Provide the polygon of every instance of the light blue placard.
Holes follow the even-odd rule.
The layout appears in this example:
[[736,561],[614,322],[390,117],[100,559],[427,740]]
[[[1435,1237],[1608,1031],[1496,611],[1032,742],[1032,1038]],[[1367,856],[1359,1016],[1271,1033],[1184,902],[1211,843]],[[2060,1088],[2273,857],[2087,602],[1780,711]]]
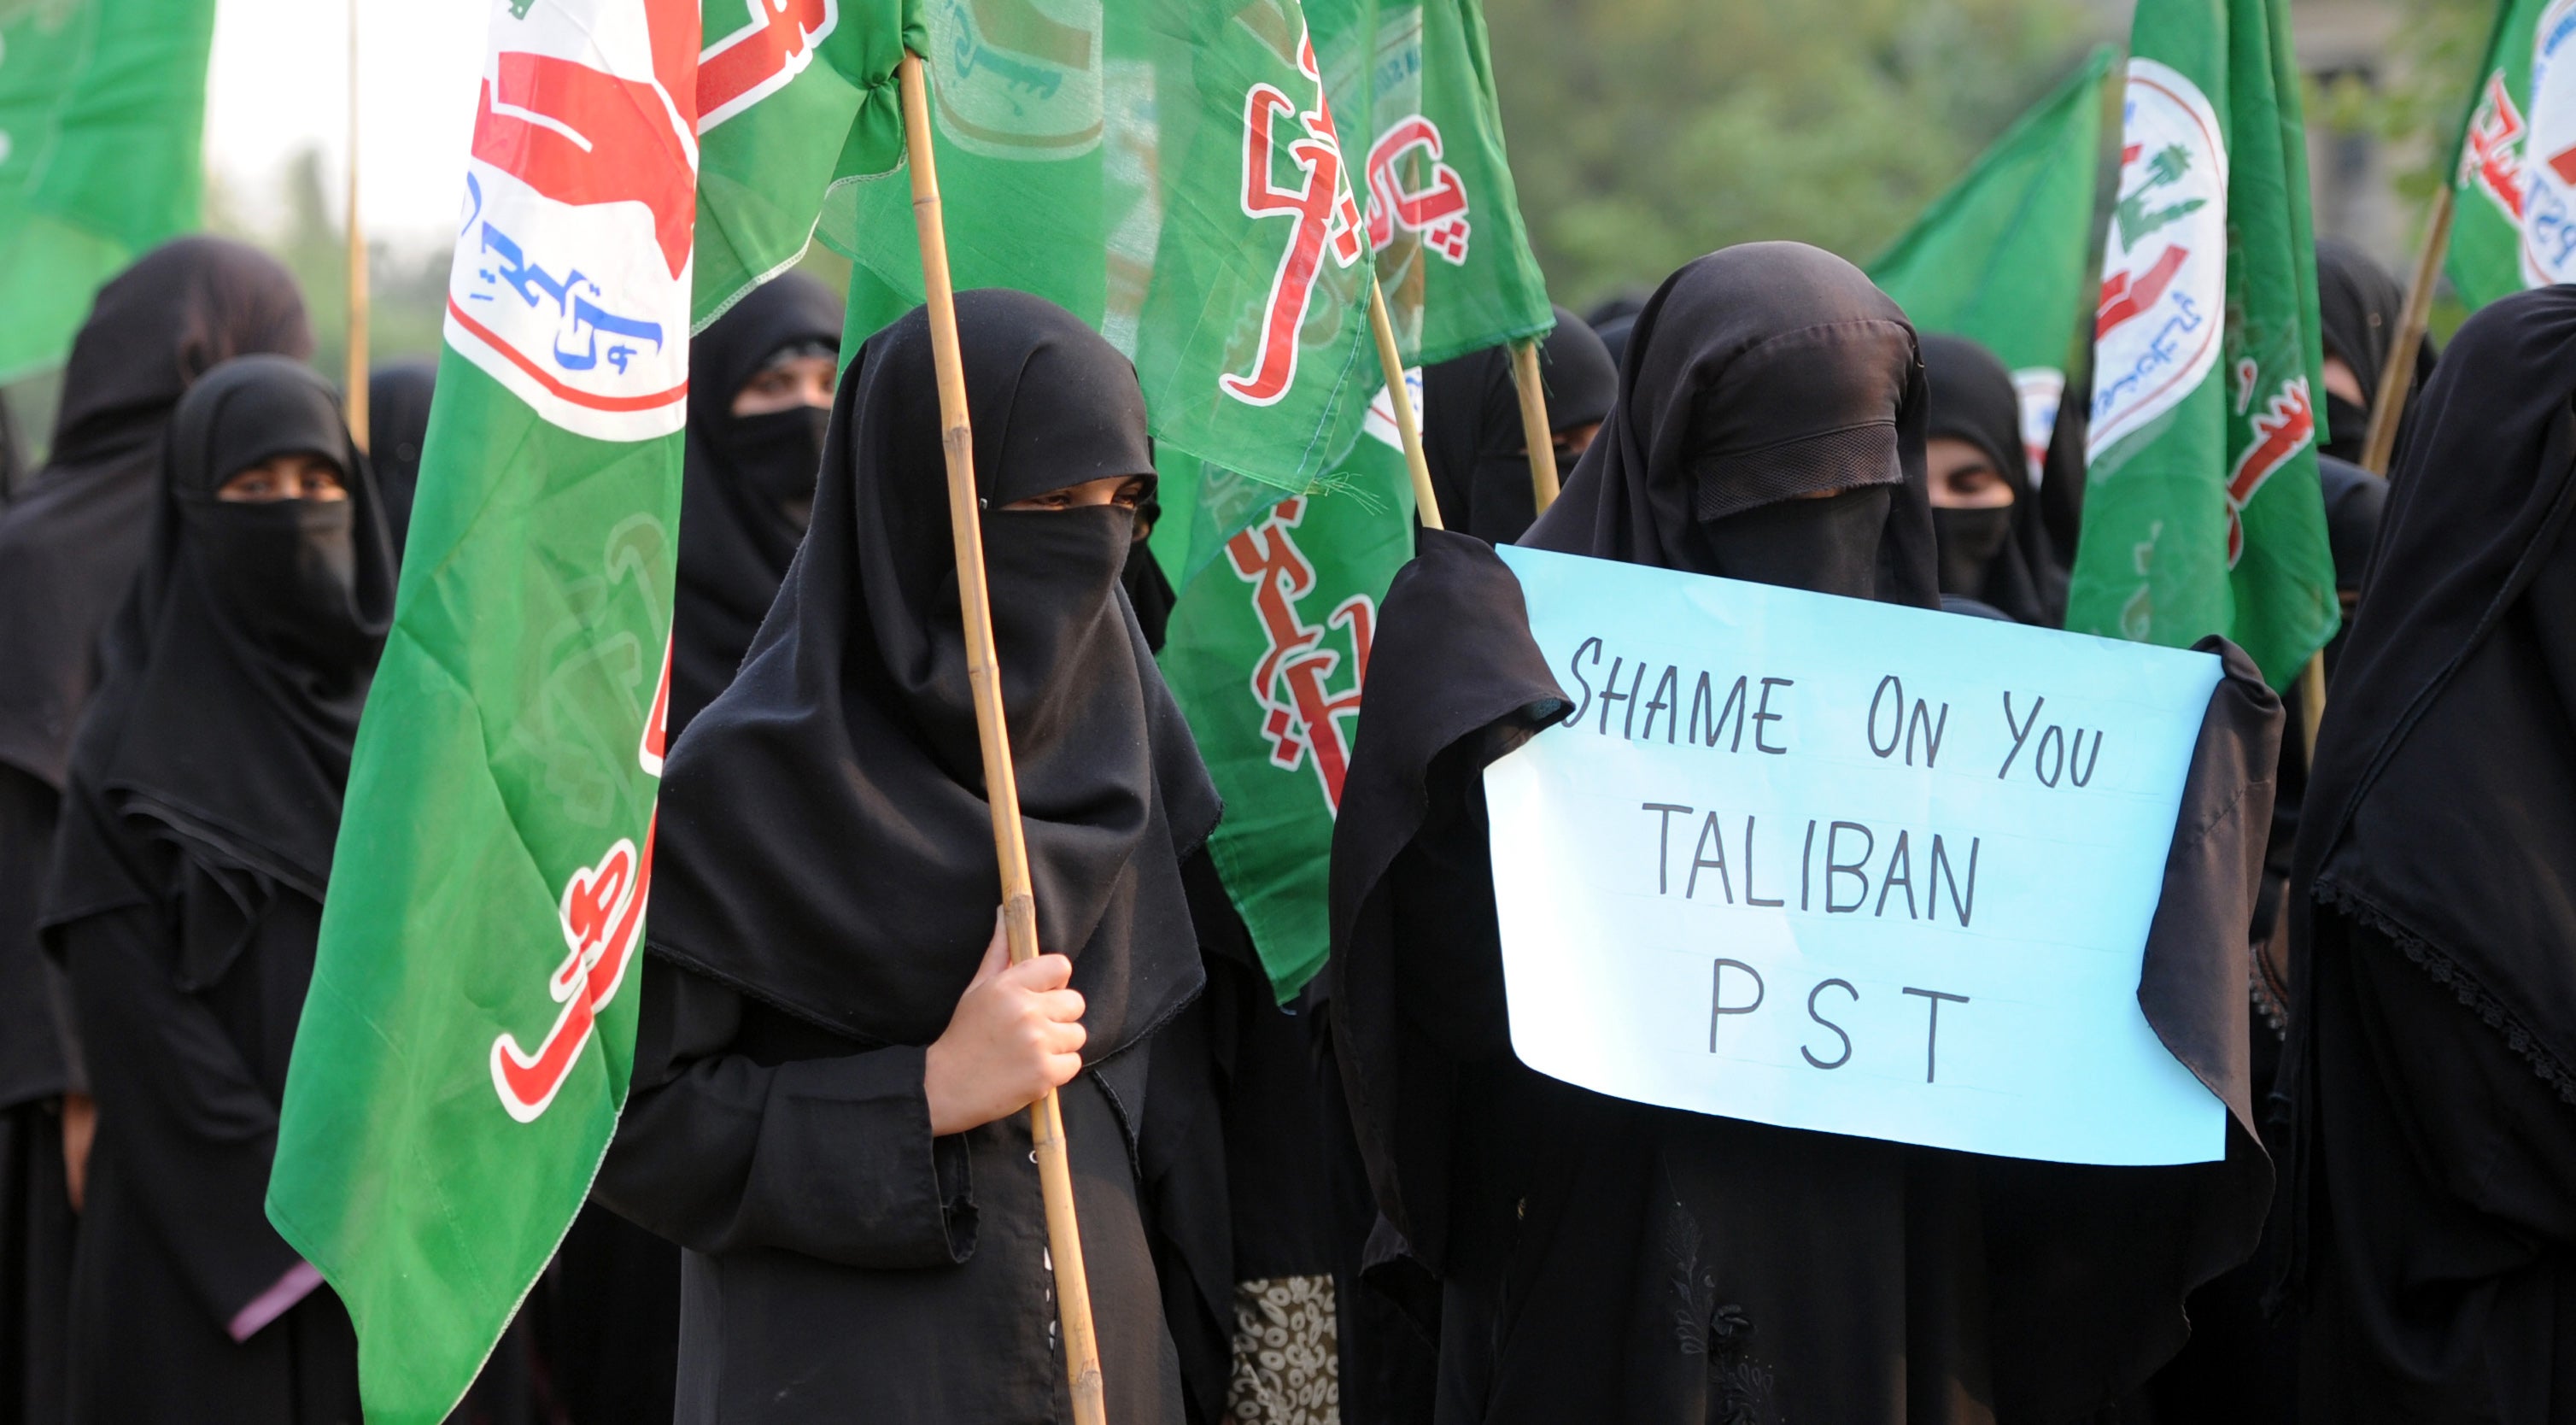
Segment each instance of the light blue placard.
[[2225,1107],[2160,1044],[2136,1001],[2141,961],[2198,728],[2221,673],[2217,657],[1528,549],[1500,549],[1525,589],[1536,641],[1579,711],[1486,771],[1494,877],[1514,1050],[1534,1070],[1626,1099],[1764,1123],[2022,1158],[2133,1165],[2212,1161],[2224,1155]]

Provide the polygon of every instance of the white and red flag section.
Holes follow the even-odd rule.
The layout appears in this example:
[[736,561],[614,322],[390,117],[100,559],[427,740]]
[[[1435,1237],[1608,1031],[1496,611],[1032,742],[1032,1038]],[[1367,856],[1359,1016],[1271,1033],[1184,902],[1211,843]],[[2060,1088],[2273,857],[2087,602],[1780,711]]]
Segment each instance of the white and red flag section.
[[2178,647],[2217,632],[2239,643],[2281,689],[2336,630],[2339,613],[2317,472],[2322,358],[2303,133],[2285,0],[2139,0],[2124,94],[2120,177],[2099,290],[2082,535],[2070,594],[2067,628]]
[[449,293],[443,357],[398,608],[357,744],[316,970],[294,1050],[268,1201],[270,1220],[342,1296],[359,1331],[361,1389],[370,1422],[439,1422],[460,1397],[571,1222],[610,1140],[628,1083],[660,757],[682,461],[698,155],[700,16],[696,0],[490,0],[490,35]]

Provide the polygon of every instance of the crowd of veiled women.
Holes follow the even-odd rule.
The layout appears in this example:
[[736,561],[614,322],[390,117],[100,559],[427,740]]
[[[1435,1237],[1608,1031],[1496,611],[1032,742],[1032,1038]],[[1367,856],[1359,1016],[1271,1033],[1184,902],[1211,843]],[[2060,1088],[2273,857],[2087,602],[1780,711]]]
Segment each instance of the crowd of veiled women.
[[[951,557],[927,320],[917,311],[841,361],[839,302],[793,273],[760,289],[694,343],[668,760],[631,1100],[588,1207],[455,1419],[496,1422],[1037,1422],[1070,1418],[1026,1103],[1060,1089],[1112,1421],[1264,1425],[1549,1422],[2576,1421],[2576,403],[2576,288],[2494,303],[2420,366],[2391,479],[2350,466],[2398,319],[2395,284],[2348,249],[2320,252],[2331,421],[2324,498],[2346,615],[2317,746],[2234,651],[2202,731],[2142,975],[2149,1022],[2229,1110],[2223,1160],[2166,1168],[2073,1168],[1770,1127],[1608,1099],[1524,1068],[1506,1034],[1481,770],[1565,712],[1497,541],[2034,625],[2060,619],[2083,490],[2081,399],[2034,450],[2009,371],[1969,340],[1921,332],[1855,268],[1814,248],[1764,243],[1710,254],[1590,325],[1563,311],[1542,355],[1563,497],[1538,512],[1508,360],[1482,352],[1425,373],[1425,441],[1443,514],[1386,596],[1333,850],[1330,971],[1280,1007],[1204,845],[1223,810],[1153,657],[1174,595],[1141,540],[1157,511],[1145,408],[1127,361],[1068,313],[1011,292],[957,299],[1005,689],[1046,955],[1007,965]],[[267,1226],[261,1204],[360,711],[388,625],[431,401],[426,367],[381,372],[364,449],[345,426],[291,279],[248,248],[194,238],[152,252],[103,290],[70,358],[49,450],[0,519],[0,1424],[356,1421],[356,1347],[332,1289]]]

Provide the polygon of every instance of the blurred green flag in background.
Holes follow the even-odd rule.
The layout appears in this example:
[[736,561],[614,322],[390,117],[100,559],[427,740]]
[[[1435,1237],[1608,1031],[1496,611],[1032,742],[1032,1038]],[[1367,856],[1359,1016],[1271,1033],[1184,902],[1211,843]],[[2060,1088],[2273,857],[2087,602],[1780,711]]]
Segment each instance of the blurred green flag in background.
[[2024,438],[2036,467],[2049,442],[2083,315],[2091,310],[2099,279],[2091,269],[2104,111],[2114,77],[2115,50],[2103,45],[2078,71],[2015,122],[1870,268],[1871,278],[1903,308],[1919,330],[1968,336],[1989,348],[2012,370],[2021,398]]
[[2087,484],[2067,628],[2178,647],[2221,633],[2253,655],[2274,687],[2284,689],[2338,626],[2339,614],[2316,465],[2322,357],[2305,151],[2286,0],[2139,0],[2126,79],[2120,177],[2097,302]]
[[0,0],[0,382],[61,362],[100,285],[148,248],[199,225],[205,85],[215,6],[213,0]]

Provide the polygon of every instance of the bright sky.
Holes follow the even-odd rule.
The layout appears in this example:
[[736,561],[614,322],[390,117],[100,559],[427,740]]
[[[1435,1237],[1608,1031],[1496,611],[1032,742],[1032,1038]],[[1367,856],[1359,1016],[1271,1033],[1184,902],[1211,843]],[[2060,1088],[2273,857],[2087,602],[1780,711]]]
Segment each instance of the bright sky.
[[[358,0],[361,49],[361,215],[370,235],[411,251],[448,242],[457,213],[489,10],[480,0]],[[251,223],[267,227],[281,216],[280,178],[287,160],[308,147],[323,150],[336,211],[346,156],[347,0],[219,0],[210,71],[205,148],[208,163]]]

